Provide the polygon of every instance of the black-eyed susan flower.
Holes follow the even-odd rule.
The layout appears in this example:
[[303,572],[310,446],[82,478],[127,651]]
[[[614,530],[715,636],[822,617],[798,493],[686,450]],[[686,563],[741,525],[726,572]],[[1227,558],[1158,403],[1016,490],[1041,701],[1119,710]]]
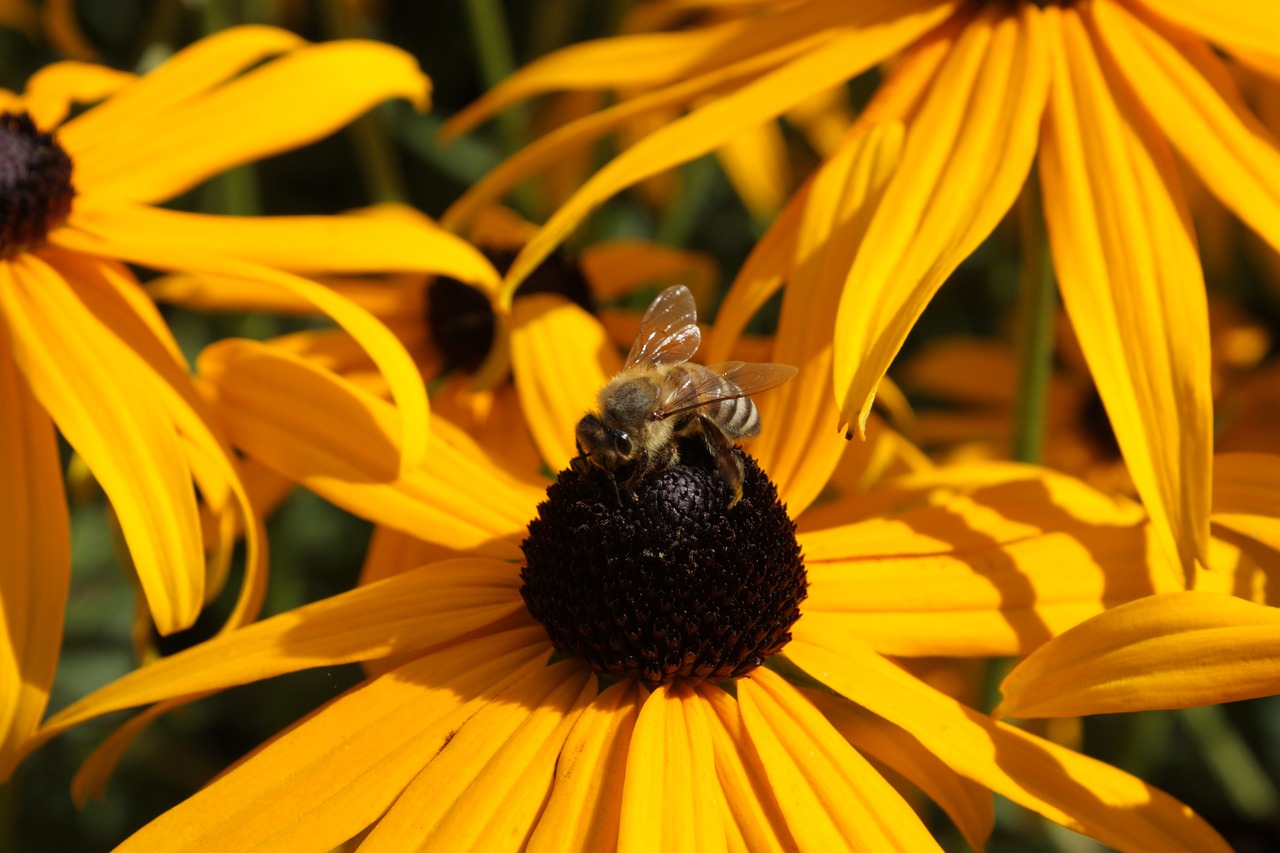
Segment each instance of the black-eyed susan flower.
[[[879,382],[933,293],[1003,218],[1036,162],[1060,290],[1136,486],[1165,547],[1187,571],[1208,559],[1212,434],[1209,382],[1209,335],[1200,265],[1175,161],[1175,152],[1208,189],[1273,247],[1280,247],[1280,154],[1274,137],[1245,105],[1219,52],[1262,73],[1274,88],[1280,57],[1280,15],[1266,3],[1124,0],[960,2],[956,0],[857,3],[815,1],[757,5],[752,16],[677,32],[627,37],[573,46],[529,65],[456,119],[455,130],[531,95],[554,89],[611,89],[629,96],[615,106],[568,125],[506,163],[455,207],[450,223],[568,147],[587,143],[642,115],[683,105],[690,112],[638,141],[592,177],[549,221],[512,268],[508,289],[605,198],[636,181],[718,148],[743,130],[771,120],[805,98],[902,53],[860,120],[903,123],[899,166],[871,208],[864,239],[830,286],[840,289],[833,377],[842,422],[862,430]],[[773,230],[793,229],[797,220],[784,212]],[[781,277],[793,270],[784,261],[775,265]]]
[[[648,480],[624,503],[597,475],[568,469],[546,491],[491,463],[472,439],[436,417],[422,466],[399,472],[399,421],[388,403],[291,354],[255,342],[223,342],[206,351],[199,364],[238,447],[395,534],[379,543],[382,577],[348,593],[251,625],[145,667],[57,714],[42,732],[47,737],[94,714],[155,702],[174,702],[299,668],[363,660],[374,675],[258,749],[199,793],[141,830],[120,849],[288,848],[326,850],[357,837],[369,849],[934,849],[937,843],[865,755],[893,768],[928,792],[978,848],[992,827],[992,791],[1121,849],[1223,850],[1223,841],[1187,808],[1129,774],[999,723],[930,688],[895,663],[895,656],[1021,654],[1113,603],[1181,586],[1176,567],[1159,556],[1140,511],[1063,477],[1020,466],[919,470],[864,491],[851,486],[875,461],[861,457],[821,474],[786,442],[755,444],[743,500],[726,513],[728,491],[710,463],[691,450],[682,464]],[[541,371],[543,416],[570,436],[582,410],[575,388],[611,369],[597,321],[563,298],[536,294],[514,364]],[[766,412],[766,434],[809,435],[811,411],[799,406]],[[437,561],[412,568],[424,549]],[[839,496],[817,500],[828,482]]]
[[[182,51],[144,77],[75,62],[56,63],[33,75],[23,95],[0,90],[0,392],[3,396],[3,476],[5,641],[0,646],[0,762],[6,767],[17,744],[37,727],[54,673],[69,569],[67,520],[54,429],[63,435],[101,484],[114,511],[156,627],[164,634],[188,626],[225,577],[238,524],[250,530],[249,571],[232,623],[251,617],[262,595],[263,552],[233,454],[196,389],[177,345],[124,261],[155,269],[210,273],[283,289],[331,314],[363,345],[386,376],[411,434],[424,435],[428,405],[419,377],[400,343],[366,311],[295,272],[443,269],[472,281],[493,274],[464,242],[436,230],[361,217],[234,218],[175,212],[156,205],[231,167],[323,137],[382,100],[400,96],[423,104],[428,84],[410,56],[388,46],[356,41],[313,46],[280,29],[249,27],[229,30]],[[215,541],[202,543],[196,493],[218,518]],[[423,450],[420,440],[405,443],[409,463]],[[93,105],[72,116],[76,104]]]

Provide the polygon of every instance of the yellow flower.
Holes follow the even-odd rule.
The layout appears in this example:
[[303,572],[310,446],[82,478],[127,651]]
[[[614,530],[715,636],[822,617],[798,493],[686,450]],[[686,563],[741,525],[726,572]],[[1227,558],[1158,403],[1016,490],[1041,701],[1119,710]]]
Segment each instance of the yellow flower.
[[[237,445],[341,506],[384,526],[363,587],[215,638],[129,675],[51,718],[42,739],[97,714],[158,701],[160,709],[211,691],[301,668],[364,660],[374,675],[279,736],[128,841],[121,850],[270,846],[328,850],[365,831],[364,844],[392,849],[774,849],[934,849],[937,843],[863,753],[909,777],[941,805],[977,848],[993,825],[991,790],[1121,849],[1225,850],[1222,840],[1184,806],[1137,778],[979,714],[912,677],[890,657],[1023,654],[1110,604],[1181,586],[1175,571],[1156,558],[1141,513],[1063,477],[1020,466],[922,470],[864,492],[853,484],[878,461],[852,451],[815,490],[808,462],[790,442],[758,443],[754,449],[800,527],[797,535],[768,478],[752,463],[741,511],[722,512],[727,490],[707,463],[694,461],[645,482],[644,498],[617,507],[600,479],[567,470],[547,492],[492,464],[472,439],[436,417],[423,466],[397,475],[398,429],[390,404],[277,347],[231,340],[206,350],[199,364]],[[582,409],[577,386],[613,368],[599,323],[568,301],[544,293],[524,299],[532,311],[515,363],[541,372],[544,416],[570,435]],[[798,407],[765,411],[766,434],[808,435],[811,412]],[[132,724],[99,755],[97,773],[137,730]],[[742,675],[718,685],[696,675]],[[774,616],[745,631],[761,610]],[[413,568],[425,550],[437,561]],[[829,481],[837,496],[816,500]],[[567,659],[549,663],[555,643]]]
[[[412,363],[395,338],[368,313],[327,289],[286,271],[438,270],[438,254],[473,252],[461,241],[437,231],[357,217],[234,218],[181,213],[154,206],[231,167],[321,138],[386,98],[405,97],[423,104],[428,84],[409,55],[384,45],[355,41],[313,46],[282,30],[246,26],[203,40],[142,77],[82,63],[54,63],[32,77],[23,95],[0,90],[0,440],[4,558],[0,577],[6,641],[0,648],[0,752],[5,758],[39,723],[56,663],[69,569],[67,518],[54,427],[63,435],[101,484],[114,509],[155,624],[163,634],[188,626],[225,579],[238,524],[250,531],[247,577],[231,624],[253,618],[266,581],[259,523],[241,484],[237,463],[162,319],[124,262],[157,269],[215,273],[286,290],[334,316],[365,347],[388,378],[409,429],[425,434],[427,399]],[[196,492],[217,519],[215,540],[202,544]],[[461,273],[481,281],[493,272],[475,262]],[[422,440],[404,445],[408,464],[422,453]],[[73,104],[95,104],[70,118]]]
[[[1280,17],[1269,2],[1085,0],[1040,5],[1026,0],[984,3],[933,0],[857,3],[762,4],[757,15],[676,33],[627,37],[573,46],[531,64],[455,119],[455,131],[529,95],[560,88],[641,91],[609,109],[569,125],[507,162],[458,204],[445,221],[452,223],[570,146],[585,144],[639,116],[680,105],[692,110],[636,143],[591,178],[547,223],[508,275],[508,289],[606,197],[644,178],[717,148],[804,99],[902,52],[859,123],[902,122],[899,167],[872,207],[863,240],[846,264],[832,271],[829,286],[840,290],[833,375],[841,422],[862,430],[879,382],[931,295],[992,230],[1018,194],[1036,160],[1059,287],[1131,473],[1165,548],[1191,577],[1193,563],[1208,561],[1212,426],[1209,386],[1209,335],[1200,265],[1173,155],[1175,150],[1210,190],[1274,248],[1280,248],[1280,149],[1245,104],[1215,48],[1267,75],[1273,88],[1280,68]],[[785,210],[774,231],[795,228]],[[774,265],[780,277],[794,270],[784,259]]]

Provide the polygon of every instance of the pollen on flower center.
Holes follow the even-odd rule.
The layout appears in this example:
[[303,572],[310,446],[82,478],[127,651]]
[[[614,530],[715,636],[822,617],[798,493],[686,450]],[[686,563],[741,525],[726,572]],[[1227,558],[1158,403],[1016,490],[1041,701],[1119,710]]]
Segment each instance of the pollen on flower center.
[[554,646],[563,653],[582,658],[598,673],[638,680],[651,687],[679,680],[720,680],[741,676],[756,668],[791,640],[790,628],[800,616],[799,606],[807,594],[807,578],[793,523],[774,486],[752,458],[743,454],[745,477],[742,501],[726,511],[730,491],[713,466],[692,447],[672,469],[642,478],[633,495],[617,494],[607,475],[597,469],[562,471],[529,527],[521,593],[531,614],[545,627]]
[[3,112],[0,116],[0,260],[41,244],[51,230],[64,222],[70,213],[74,190],[71,183],[72,164],[70,158],[50,133],[40,132],[28,114]]

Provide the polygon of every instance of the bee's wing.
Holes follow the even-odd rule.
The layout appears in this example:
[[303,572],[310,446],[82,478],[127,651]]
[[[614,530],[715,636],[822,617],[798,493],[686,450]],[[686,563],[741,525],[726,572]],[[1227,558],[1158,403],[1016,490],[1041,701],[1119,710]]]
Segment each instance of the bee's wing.
[[625,362],[624,368],[682,363],[689,360],[700,347],[700,331],[696,323],[696,306],[690,291],[683,285],[676,285],[666,289],[657,296],[644,315],[639,331]]
[[794,377],[799,369],[790,365],[771,363],[751,363],[735,361],[709,365],[706,371],[691,372],[661,400],[662,417],[666,418],[679,413],[720,401],[740,398],[772,388]]

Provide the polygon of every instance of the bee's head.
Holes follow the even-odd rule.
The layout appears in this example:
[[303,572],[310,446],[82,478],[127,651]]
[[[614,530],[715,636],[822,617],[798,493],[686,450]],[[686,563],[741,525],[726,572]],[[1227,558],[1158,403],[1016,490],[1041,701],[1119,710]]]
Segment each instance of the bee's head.
[[635,453],[635,446],[631,436],[625,431],[605,425],[594,413],[589,413],[580,420],[576,429],[576,442],[579,453],[592,463],[609,471],[613,471],[631,460]]

